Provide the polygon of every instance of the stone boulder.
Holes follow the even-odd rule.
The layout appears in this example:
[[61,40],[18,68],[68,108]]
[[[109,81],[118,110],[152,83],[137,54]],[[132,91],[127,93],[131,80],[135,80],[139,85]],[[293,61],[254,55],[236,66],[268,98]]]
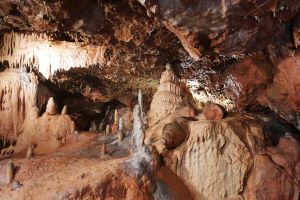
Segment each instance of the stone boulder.
[[167,151],[163,154],[166,165],[176,174],[180,177],[193,193],[195,199],[242,199],[241,193],[244,189],[244,185],[247,175],[251,169],[252,163],[252,155],[265,145],[265,141],[262,128],[257,121],[241,116],[233,116],[220,121],[209,121],[202,119],[188,122],[188,126],[190,131],[188,139],[181,145],[173,150]]
[[204,117],[208,120],[219,120],[223,119],[224,115],[224,112],[222,107],[217,104],[212,103],[208,103],[207,106],[206,104],[203,110],[203,113]]

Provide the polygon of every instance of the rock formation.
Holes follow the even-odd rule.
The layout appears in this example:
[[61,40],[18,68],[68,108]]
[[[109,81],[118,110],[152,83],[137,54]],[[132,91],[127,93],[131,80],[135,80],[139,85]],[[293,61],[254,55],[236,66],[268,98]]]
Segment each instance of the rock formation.
[[9,184],[13,182],[14,176],[15,167],[12,161],[13,160],[9,160],[7,164],[5,177],[6,179],[6,183]]
[[93,132],[91,131],[97,131],[97,126],[95,121],[92,121],[90,127],[89,131]]
[[122,117],[119,119],[119,123],[118,138],[119,142],[120,142],[124,139],[125,133],[125,128],[124,119]]
[[114,120],[112,130],[113,133],[118,131],[119,127],[119,113],[117,109],[116,109],[114,113]]
[[[166,165],[175,173],[182,178],[194,193],[194,199],[210,199],[243,198],[240,194],[244,189],[244,183],[246,180],[246,176],[250,171],[252,162],[251,160],[252,152],[256,152],[258,148],[264,146],[265,142],[262,130],[259,127],[257,122],[241,117],[232,117],[219,122],[202,120],[189,122],[189,126],[190,134],[185,144],[165,154],[165,159]],[[245,131],[239,132],[240,129]]]
[[56,115],[57,113],[57,106],[55,102],[53,97],[49,97],[51,98],[49,99],[46,107],[46,113],[50,115]]
[[293,38],[295,47],[296,47],[297,49],[300,44],[300,15],[298,14],[293,21]]
[[[269,142],[264,133],[264,127],[261,121],[254,115],[232,115],[223,119],[224,114],[222,108],[215,104],[210,103],[203,109],[203,113],[197,117],[183,117],[181,110],[185,108],[182,106],[175,111],[169,113],[146,131],[145,143],[150,146],[153,145],[163,157],[165,165],[175,174],[181,178],[191,191],[194,199],[244,199],[297,199],[300,195],[297,181],[300,174],[298,170],[299,156],[299,143],[294,139],[292,135],[284,134],[276,147],[269,147]],[[270,176],[268,171],[272,171],[275,176]],[[281,179],[274,179],[277,175]]]
[[111,130],[109,129],[111,129],[109,124],[107,124],[106,127],[105,134],[110,134],[111,132]]
[[65,105],[62,110],[61,115],[66,115],[68,112],[68,107]]
[[[162,73],[159,86],[156,93],[155,94],[151,103],[149,114],[149,126],[151,126],[158,122],[160,120],[167,116],[168,114],[172,113],[177,109],[183,106],[187,106],[191,104],[190,103],[187,98],[188,94],[185,94],[181,87],[179,82],[178,79],[169,65],[167,65],[165,72]],[[187,117],[188,116],[192,115],[192,113],[187,113]]]
[[[40,144],[36,150],[37,152],[41,152],[46,149],[53,150],[61,144],[68,134],[71,134],[74,129],[74,123],[68,115],[55,115],[57,112],[57,108],[49,90],[44,85],[37,83],[36,78],[32,80],[33,75],[13,69],[8,69],[0,74],[0,85],[5,89],[0,92],[1,109],[2,115],[0,122],[1,136],[7,140],[6,145],[2,146],[3,157],[28,149],[26,148],[33,143]],[[46,112],[40,117],[38,117],[40,111],[41,111],[44,105],[46,108]]]
[[[48,35],[44,34],[34,34],[11,33],[9,34],[5,34],[3,38],[2,38],[4,45],[0,47],[0,62],[7,61],[12,65],[17,65],[21,67],[30,66],[36,66],[45,78],[49,78],[53,75],[56,70],[62,69],[69,69],[76,66],[79,67],[88,67],[88,65],[94,64],[101,63],[103,58],[103,54],[105,51],[105,47],[99,47],[87,46],[85,47],[91,51],[85,51],[81,45],[77,44],[64,42],[58,43],[53,43]],[[67,54],[67,57],[63,56]],[[17,59],[21,57],[23,59]]]
[[291,137],[282,137],[276,147],[267,147],[265,154],[257,155],[254,156],[254,162],[253,169],[248,181],[245,193],[245,197],[248,199],[266,199],[264,198],[273,199],[298,199],[300,194],[299,184],[300,172],[300,147],[298,141]]
[[33,144],[31,145],[30,145],[27,151],[26,158],[30,158],[33,157],[34,153],[34,151],[35,145]]
[[212,103],[208,103],[207,106],[206,104],[203,110],[203,113],[204,117],[208,120],[220,120],[224,117],[224,113],[223,108],[216,104]]
[[[103,1],[98,0],[0,0],[0,199],[78,199],[197,200],[255,199],[260,200],[299,200],[300,160],[300,67],[300,0],[204,0],[200,1],[134,0]],[[103,130],[107,134],[98,134]]]

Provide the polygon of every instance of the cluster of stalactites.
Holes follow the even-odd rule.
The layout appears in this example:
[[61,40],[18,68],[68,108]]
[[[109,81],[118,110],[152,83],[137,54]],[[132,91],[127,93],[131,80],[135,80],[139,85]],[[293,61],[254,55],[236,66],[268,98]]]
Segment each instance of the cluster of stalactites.
[[0,62],[11,68],[30,70],[33,68],[37,69],[45,78],[49,78],[58,70],[67,70],[73,67],[86,67],[93,65],[102,64],[104,60],[104,54],[107,47],[101,46],[84,45],[79,43],[65,42],[53,42],[51,38],[45,34],[33,33],[29,34],[17,33],[9,33],[2,36],[3,45],[0,49]]

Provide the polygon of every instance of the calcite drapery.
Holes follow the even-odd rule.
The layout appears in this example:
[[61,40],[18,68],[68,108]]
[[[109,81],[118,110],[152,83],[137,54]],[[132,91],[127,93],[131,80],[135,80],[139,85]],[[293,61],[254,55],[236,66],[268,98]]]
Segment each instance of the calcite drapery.
[[[52,115],[57,113],[53,106],[53,99],[50,98],[53,95],[44,85],[39,83],[34,72],[28,73],[25,72],[20,69],[12,69],[10,68],[0,73],[0,88],[4,88],[0,92],[0,102],[1,108],[0,112],[1,116],[0,121],[0,132],[1,140],[6,141],[7,145],[1,146],[1,157],[16,153],[28,148],[33,143],[38,144],[36,151],[38,153],[43,152],[52,151],[65,141],[66,136],[74,131],[74,123],[68,115]],[[40,118],[39,115],[46,104],[49,98],[50,102],[46,111]]]
[[63,42],[54,42],[52,38],[46,34],[41,34],[33,33],[31,34],[15,33],[4,34],[2,40],[3,46],[0,47],[0,62],[8,61],[9,65],[12,67],[20,68],[33,67],[37,68],[40,73],[46,78],[50,78],[57,70],[67,70],[73,67],[87,67],[91,65],[102,64],[104,61],[104,54],[106,50],[106,46],[101,46],[85,45],[81,43]]

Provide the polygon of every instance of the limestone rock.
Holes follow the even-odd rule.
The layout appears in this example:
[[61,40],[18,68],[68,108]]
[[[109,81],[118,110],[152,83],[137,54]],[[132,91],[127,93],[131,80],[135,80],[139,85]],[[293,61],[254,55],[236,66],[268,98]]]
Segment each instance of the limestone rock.
[[[244,195],[246,199],[263,200],[275,200],[279,199],[294,200],[299,200],[299,184],[296,179],[289,174],[283,169],[274,163],[268,156],[262,155],[255,155],[254,158],[254,164],[253,169],[247,183],[247,187]],[[299,165],[297,174],[299,175]]]
[[187,141],[173,150],[167,151],[163,154],[166,165],[176,174],[180,177],[193,193],[195,199],[242,199],[241,193],[244,189],[244,183],[252,165],[252,155],[264,146],[265,142],[262,127],[257,121],[240,116],[233,116],[220,121],[208,121],[203,119],[191,120],[187,122],[190,132]]
[[204,117],[208,120],[219,120],[223,119],[224,115],[224,112],[221,106],[218,105],[213,103],[209,103],[206,105],[205,106],[203,110],[203,113]]
[[145,135],[145,144],[148,145],[152,145],[156,147],[160,154],[169,149],[172,149],[176,147],[182,143],[185,139],[189,133],[189,118],[185,117],[183,117],[182,113],[184,113],[187,107],[183,107],[185,108],[180,109],[164,118],[157,123],[147,129]]
[[46,108],[46,113],[50,114],[48,115],[53,115],[57,114],[57,107],[53,97],[49,98]]
[[254,102],[257,97],[262,93],[263,93],[265,89],[268,85],[268,83],[272,81],[272,74],[271,70],[273,66],[268,62],[266,57],[262,55],[257,55],[249,58],[242,59],[231,67],[225,70],[224,74],[221,75],[220,78],[224,83],[224,90],[227,95],[234,99],[235,105],[240,109],[247,107],[250,103]]
[[68,111],[68,109],[67,105],[65,105],[62,110],[61,115],[66,115]]
[[160,84],[156,93],[155,94],[151,103],[149,114],[149,126],[151,126],[158,122],[161,119],[165,117],[169,114],[174,112],[177,109],[181,107],[189,104],[188,100],[184,97],[188,95],[182,90],[182,89],[179,82],[178,83],[178,79],[171,68],[167,66],[167,69],[162,73],[160,81]]
[[13,163],[12,160],[9,160],[7,164],[6,173],[6,177],[5,175],[6,179],[6,183],[9,184],[13,182],[14,176],[14,168],[15,168]]
[[93,132],[97,131],[97,125],[95,121],[92,121],[90,127],[89,131]]
[[296,123],[296,113],[299,112],[300,106],[300,78],[299,80],[300,72],[299,68],[300,56],[300,52],[296,52],[294,56],[290,56],[280,60],[277,66],[277,72],[272,80],[273,84],[268,87],[265,92],[261,94],[258,100],[262,106],[269,106],[273,110],[280,113],[282,117],[291,122],[295,120]]
[[253,169],[250,175],[244,195],[247,199],[269,199],[273,200],[278,199],[285,199],[298,200],[300,196],[299,190],[300,170],[300,146],[298,142],[290,136],[280,138],[279,143],[274,147],[267,147],[265,151],[266,154],[254,156],[254,162]]
[[165,125],[163,129],[162,136],[165,143],[166,148],[168,149],[172,149],[176,147],[182,143],[186,137],[187,135],[186,131],[177,123],[176,122],[172,122]]
[[107,124],[106,127],[105,134],[110,134],[111,132],[110,124]]
[[[164,24],[167,28],[176,35],[190,55],[196,60],[200,58],[202,53],[211,50],[224,55],[236,55],[244,53],[256,52],[264,48],[269,44],[272,44],[277,39],[286,37],[289,27],[287,23],[290,20],[298,13],[300,5],[298,0],[284,1],[284,4],[276,3],[278,1],[272,0],[265,4],[263,2],[247,1],[238,0],[230,3],[222,0],[196,1],[150,0],[139,0],[148,10],[155,7],[155,14]],[[250,30],[256,30],[255,32]]]

